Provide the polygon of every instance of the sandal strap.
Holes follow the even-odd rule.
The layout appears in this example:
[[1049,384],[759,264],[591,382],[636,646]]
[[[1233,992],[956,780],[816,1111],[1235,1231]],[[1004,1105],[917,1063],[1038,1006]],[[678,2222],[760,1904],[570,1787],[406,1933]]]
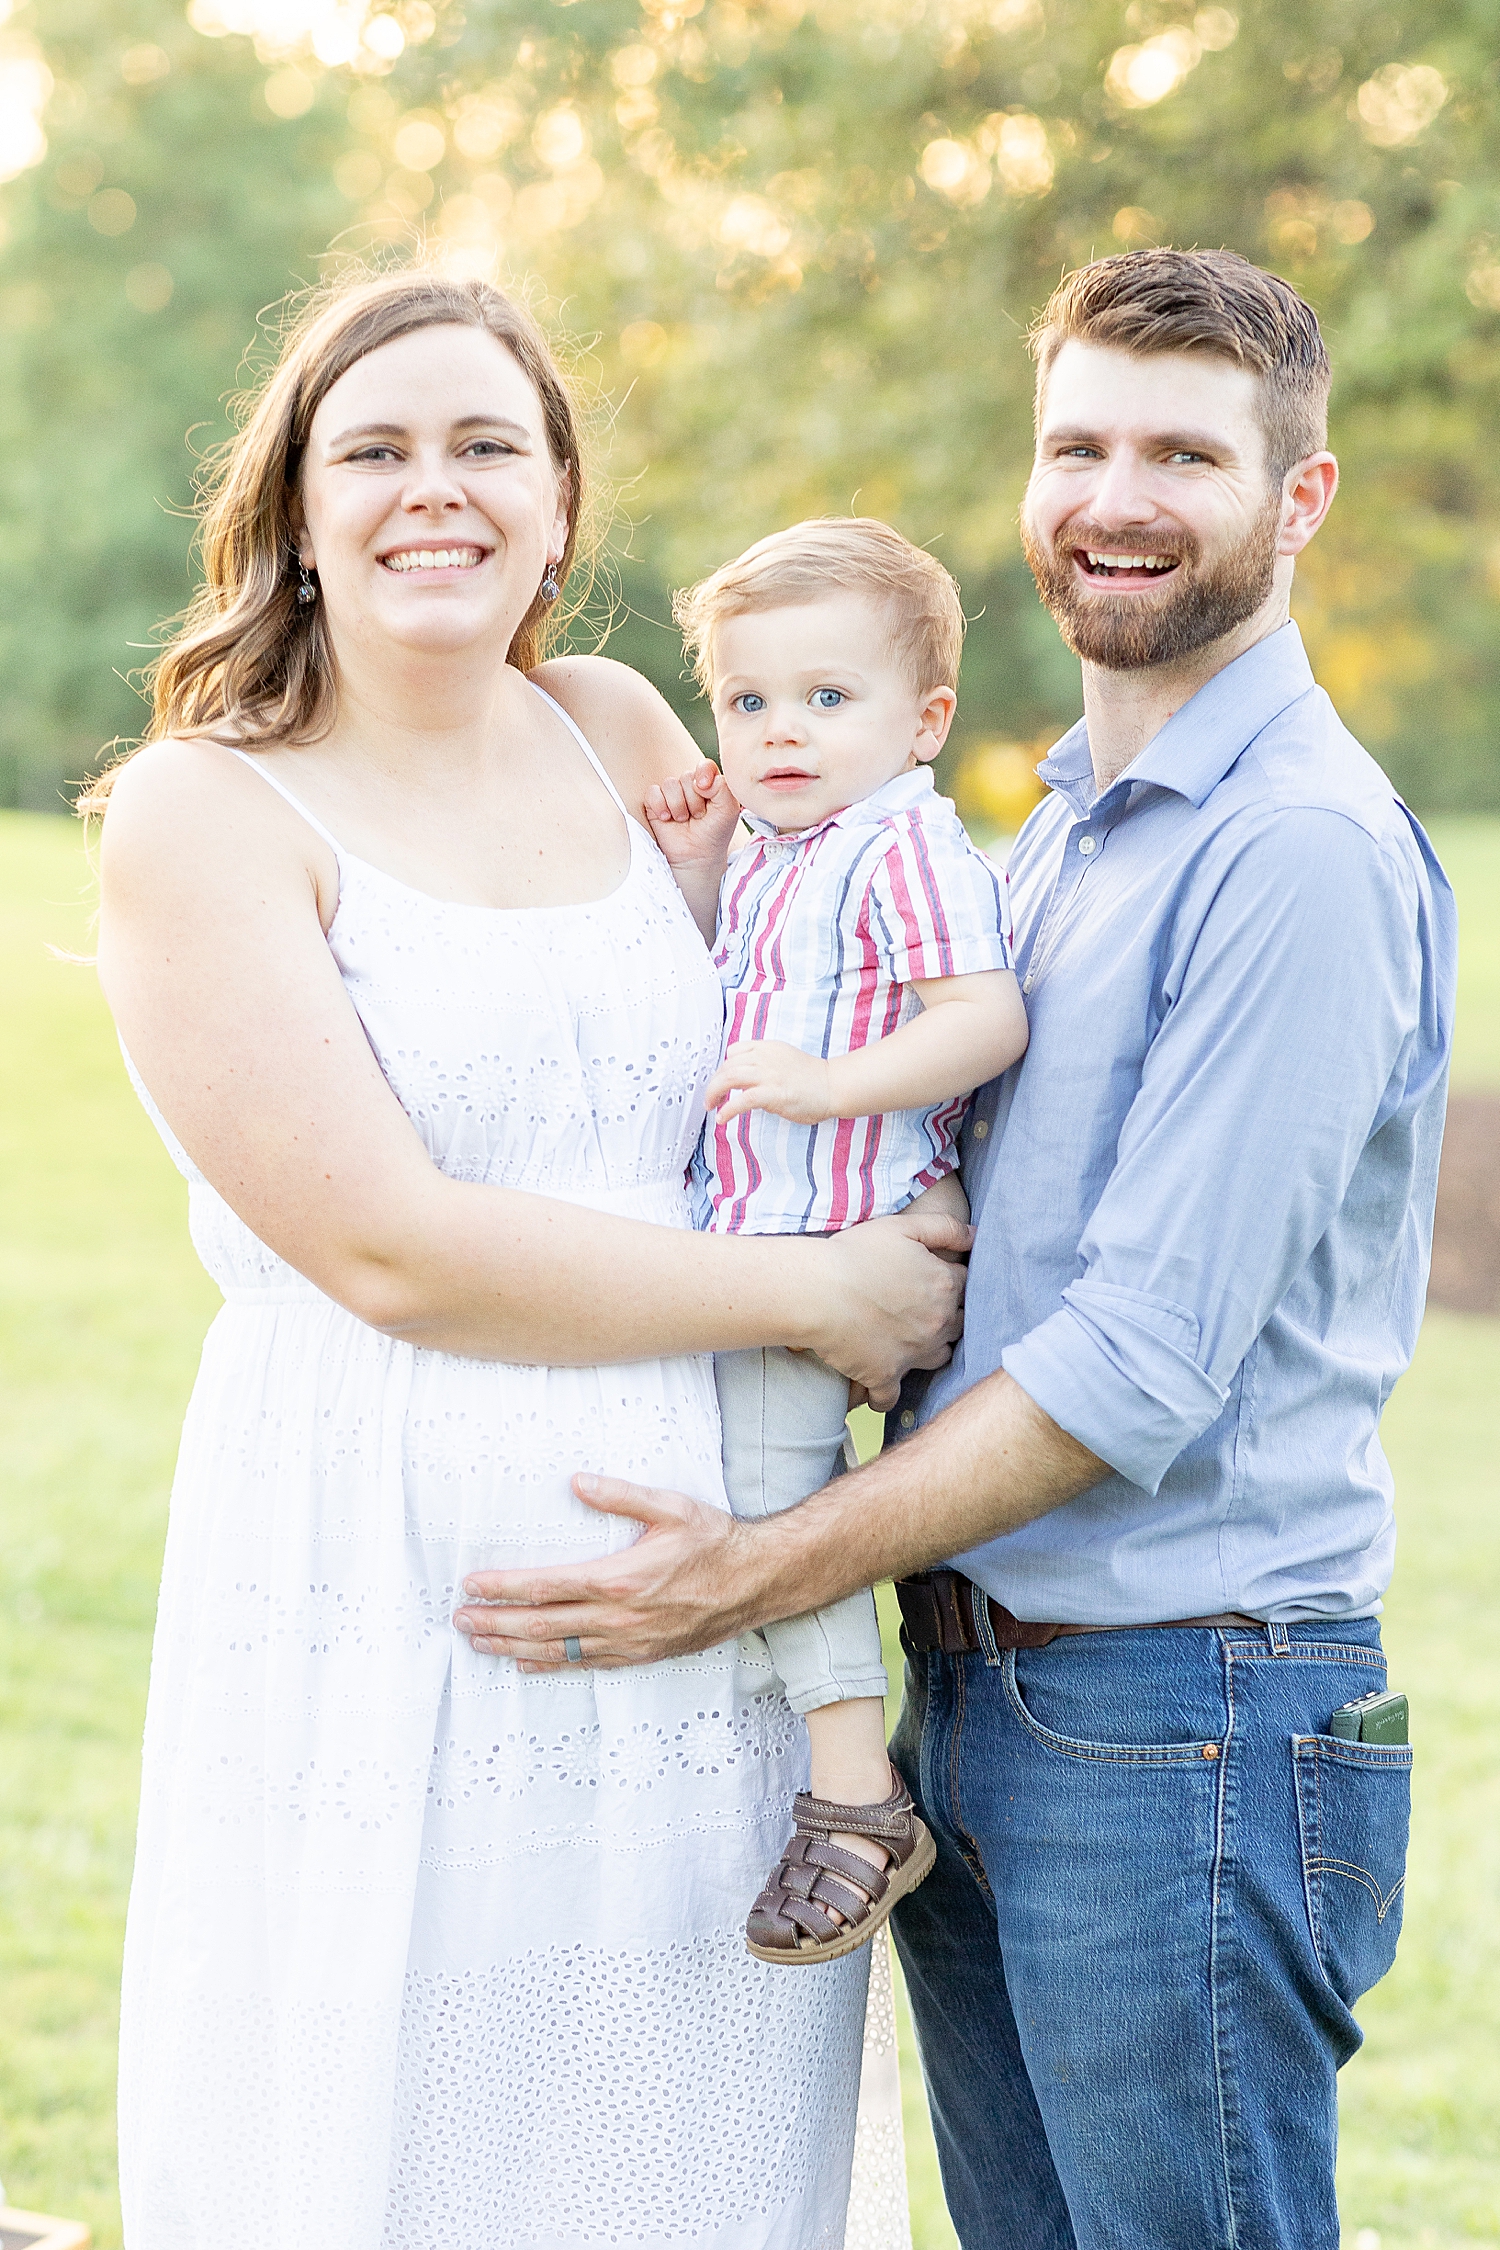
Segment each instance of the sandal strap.
[[778,1907],[779,1918],[793,1929],[817,1940],[836,1939],[840,1932],[840,1925],[833,1915],[817,1902],[803,1902],[782,1898]]
[[889,1798],[879,1805],[846,1805],[800,1793],[795,1797],[793,1809],[796,1828],[801,1833],[825,1837],[837,1832],[860,1835],[887,1846],[909,1846],[913,1838],[915,1807],[904,1782],[893,1773],[893,1787]]
[[837,1879],[846,1878],[862,1891],[861,1912],[865,1905],[879,1900],[889,1887],[889,1878],[886,1872],[875,1867],[873,1863],[840,1847],[819,1842],[810,1842],[804,1858]]

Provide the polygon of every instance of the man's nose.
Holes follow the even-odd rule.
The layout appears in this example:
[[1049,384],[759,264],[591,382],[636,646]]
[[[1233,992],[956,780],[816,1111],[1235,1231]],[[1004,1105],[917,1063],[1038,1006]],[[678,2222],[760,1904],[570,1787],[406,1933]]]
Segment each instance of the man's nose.
[[1144,525],[1154,520],[1160,512],[1148,464],[1127,450],[1109,454],[1100,466],[1089,496],[1090,513],[1101,527],[1117,529]]

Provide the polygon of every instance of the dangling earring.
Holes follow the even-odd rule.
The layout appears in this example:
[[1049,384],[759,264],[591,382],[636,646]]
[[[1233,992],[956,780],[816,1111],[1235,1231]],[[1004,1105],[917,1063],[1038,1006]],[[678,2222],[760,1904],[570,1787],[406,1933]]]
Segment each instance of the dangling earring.
[[546,572],[539,589],[541,599],[549,608],[559,599],[561,589],[555,575],[556,565],[549,561]]
[[310,608],[317,601],[318,591],[308,566],[299,559],[300,583],[298,587],[296,599],[299,606],[303,608]]

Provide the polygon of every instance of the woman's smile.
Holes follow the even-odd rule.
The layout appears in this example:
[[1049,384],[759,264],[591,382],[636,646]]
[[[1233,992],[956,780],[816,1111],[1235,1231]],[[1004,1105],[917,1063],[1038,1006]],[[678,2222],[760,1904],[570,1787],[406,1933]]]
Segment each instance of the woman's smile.
[[399,574],[415,572],[453,574],[475,569],[485,562],[493,550],[474,543],[451,543],[440,545],[409,543],[377,557],[383,569]]

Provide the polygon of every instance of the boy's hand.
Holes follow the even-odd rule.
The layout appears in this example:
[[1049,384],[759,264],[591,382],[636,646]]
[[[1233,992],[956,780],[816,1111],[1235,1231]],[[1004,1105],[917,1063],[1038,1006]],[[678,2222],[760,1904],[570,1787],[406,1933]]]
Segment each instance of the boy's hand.
[[644,812],[654,838],[674,871],[711,861],[722,870],[741,810],[718,768],[706,758],[691,772],[651,786],[644,798]]
[[720,1125],[738,1114],[754,1109],[765,1110],[801,1124],[815,1124],[839,1114],[832,1104],[828,1063],[781,1041],[749,1040],[731,1046],[706,1090],[707,1107],[717,1112]]

